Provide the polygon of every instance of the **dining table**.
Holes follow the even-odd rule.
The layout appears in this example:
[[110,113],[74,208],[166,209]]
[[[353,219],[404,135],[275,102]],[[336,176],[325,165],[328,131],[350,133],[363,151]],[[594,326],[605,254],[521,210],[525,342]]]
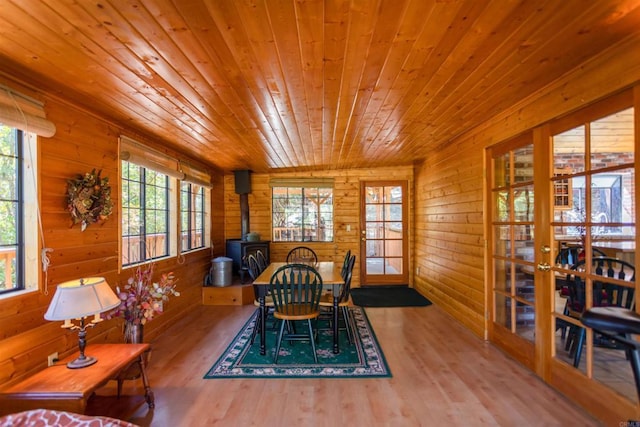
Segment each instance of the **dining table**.
[[[340,351],[339,349],[338,324],[340,291],[342,286],[344,286],[344,280],[341,273],[343,262],[338,263],[330,261],[315,262],[311,264],[319,273],[323,283],[323,289],[331,291],[333,304],[333,320],[332,324],[333,336],[333,353],[337,355]],[[253,282],[258,292],[258,296],[261,320],[262,327],[260,331],[260,355],[266,355],[266,326],[267,309],[265,303],[265,299],[269,291],[270,282],[273,275],[279,268],[288,264],[287,262],[271,262]]]

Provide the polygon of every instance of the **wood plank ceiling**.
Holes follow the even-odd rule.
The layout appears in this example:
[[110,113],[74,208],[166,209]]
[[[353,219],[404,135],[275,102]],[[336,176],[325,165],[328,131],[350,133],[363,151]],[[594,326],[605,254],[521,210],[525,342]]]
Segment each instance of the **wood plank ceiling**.
[[63,98],[74,101],[169,146],[183,151],[223,170],[250,169],[260,173],[270,170],[369,167],[408,164],[426,157],[434,149],[512,105],[640,28],[640,2],[636,0],[492,0],[121,0],[0,0],[0,72],[20,79]]

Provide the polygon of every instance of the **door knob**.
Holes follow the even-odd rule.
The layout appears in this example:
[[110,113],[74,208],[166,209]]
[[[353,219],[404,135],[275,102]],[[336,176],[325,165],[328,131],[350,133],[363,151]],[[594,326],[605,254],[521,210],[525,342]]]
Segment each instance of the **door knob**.
[[543,254],[549,253],[551,252],[551,248],[547,245],[543,245],[540,250]]
[[541,263],[537,265],[537,269],[540,271],[545,271],[543,272],[550,271],[551,267],[548,263],[544,262],[546,263]]

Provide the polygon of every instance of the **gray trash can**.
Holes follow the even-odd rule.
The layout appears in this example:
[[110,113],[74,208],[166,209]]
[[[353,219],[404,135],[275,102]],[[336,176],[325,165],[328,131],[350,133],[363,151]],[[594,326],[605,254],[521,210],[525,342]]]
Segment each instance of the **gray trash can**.
[[223,257],[217,257],[212,260],[211,275],[213,279],[213,286],[220,286],[218,287],[230,286],[232,283],[232,264],[233,260],[231,258]]

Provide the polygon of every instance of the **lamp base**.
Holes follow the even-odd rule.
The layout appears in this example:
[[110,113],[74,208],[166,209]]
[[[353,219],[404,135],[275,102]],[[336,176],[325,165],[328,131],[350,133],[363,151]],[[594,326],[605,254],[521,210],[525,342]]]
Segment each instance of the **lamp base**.
[[84,358],[80,357],[74,360],[67,363],[67,368],[72,369],[77,369],[86,367],[95,364],[97,361],[97,359],[93,357],[89,356],[85,356]]

